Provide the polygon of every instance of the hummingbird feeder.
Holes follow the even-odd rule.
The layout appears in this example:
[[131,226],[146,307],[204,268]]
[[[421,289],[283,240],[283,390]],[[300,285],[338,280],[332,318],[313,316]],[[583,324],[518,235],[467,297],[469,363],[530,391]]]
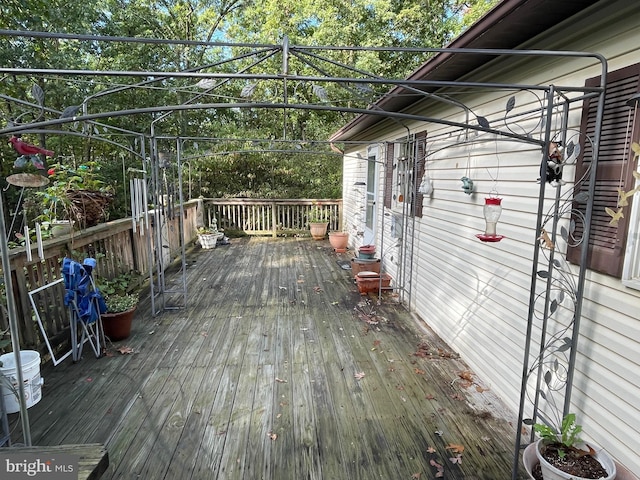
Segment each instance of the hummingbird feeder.
[[496,233],[496,228],[498,220],[500,217],[502,210],[501,204],[502,198],[492,196],[492,197],[485,197],[485,204],[483,208],[483,212],[486,224],[485,231],[483,234],[476,234],[477,238],[484,242],[498,242],[505,237]]

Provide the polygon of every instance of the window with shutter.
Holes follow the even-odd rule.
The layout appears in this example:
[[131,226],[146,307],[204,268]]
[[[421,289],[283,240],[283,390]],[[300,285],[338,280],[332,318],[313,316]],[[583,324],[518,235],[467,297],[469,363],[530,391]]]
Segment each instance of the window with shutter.
[[[399,139],[394,143],[386,143],[385,170],[385,187],[384,206],[399,212],[403,210],[405,202],[408,202],[408,214],[417,217],[422,217],[423,194],[418,191],[425,171],[426,131],[422,131],[414,135],[408,144],[405,139]],[[415,163],[413,155],[415,155]]]
[[[588,264],[587,268],[620,278],[622,272],[630,206],[623,207],[624,218],[620,219],[617,225],[610,225],[611,217],[604,211],[607,207],[618,211],[618,188],[628,191],[632,189],[635,181],[632,174],[636,167],[633,155],[629,148],[630,141],[638,139],[638,125],[629,124],[630,111],[627,101],[640,90],[640,63],[608,74],[601,134],[593,211],[589,244]],[[581,127],[581,155],[576,164],[576,182],[583,178],[590,168],[593,155],[593,144],[597,104],[597,98],[584,100]],[[568,248],[568,260],[577,265],[580,261],[580,246]],[[583,225],[581,221],[576,221],[575,238],[581,238]],[[594,77],[586,81],[586,86],[599,86],[601,77]],[[573,208],[584,214],[587,206],[583,203],[576,203]],[[579,191],[588,191],[587,179],[579,183]]]
[[394,161],[394,143],[386,143],[385,160],[385,165],[384,170],[385,174],[384,185],[384,197],[383,202],[385,208],[391,208],[392,204],[393,179]]

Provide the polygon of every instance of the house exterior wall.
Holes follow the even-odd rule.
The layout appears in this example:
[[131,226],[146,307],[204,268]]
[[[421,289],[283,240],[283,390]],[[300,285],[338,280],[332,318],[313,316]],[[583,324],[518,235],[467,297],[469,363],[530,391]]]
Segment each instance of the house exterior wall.
[[[487,133],[471,134],[474,141],[465,145],[459,131],[450,137],[451,127],[438,124],[404,122],[412,133],[427,129],[428,157],[425,175],[430,176],[435,191],[425,199],[421,218],[407,216],[406,261],[404,271],[407,276],[399,282],[412,310],[464,358],[476,374],[516,412],[518,410],[534,251],[537,247],[536,229],[540,168],[543,152],[536,146],[501,140]],[[586,437],[605,447],[619,463],[637,475],[640,471],[640,455],[637,450],[640,426],[640,290],[625,286],[620,279],[587,271],[571,410],[577,413]],[[607,7],[595,10],[595,15],[576,19],[525,46],[529,49],[590,51],[604,54],[609,64],[609,71],[640,61],[640,11],[628,2],[610,2]],[[579,59],[528,59],[504,68],[499,62],[473,76],[470,80],[539,85],[584,85],[585,79],[600,74],[599,65]],[[524,129],[540,138],[542,125],[523,112],[540,105],[539,99],[530,92],[494,91],[470,91],[460,99],[476,113],[494,122],[503,115],[508,98],[514,95],[523,115],[509,127],[520,133]],[[361,221],[356,183],[366,182],[366,147],[349,149],[344,160],[344,194],[345,216],[352,248],[359,246]],[[391,259],[396,241],[390,234],[390,211],[382,206],[384,168],[379,168],[377,244],[390,247],[379,252],[385,269],[397,274],[398,267]],[[484,231],[482,205],[493,190],[503,198],[498,233],[507,237],[499,243],[481,243],[474,235]],[[411,111],[431,117],[463,122],[464,112],[448,105],[424,102]],[[387,130],[368,133],[367,139],[384,151],[384,144],[406,136],[406,130],[396,124]],[[580,131],[581,105],[578,101],[568,116],[570,129]],[[465,195],[460,178],[466,175],[475,181],[475,194]],[[567,166],[562,177],[569,182],[561,192],[569,192],[574,170]],[[544,206],[551,208],[555,191],[548,187]],[[630,232],[637,237],[640,225],[631,225]],[[558,322],[566,321],[569,313],[559,312]],[[540,335],[539,325],[534,325],[534,337]]]

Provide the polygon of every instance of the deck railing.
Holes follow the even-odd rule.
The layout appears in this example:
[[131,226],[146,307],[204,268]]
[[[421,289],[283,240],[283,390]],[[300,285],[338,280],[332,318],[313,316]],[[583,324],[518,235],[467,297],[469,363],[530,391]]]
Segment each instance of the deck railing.
[[229,199],[204,199],[205,219],[210,223],[215,218],[220,229],[241,231],[248,235],[270,235],[274,237],[281,235],[291,235],[308,233],[309,213],[316,207],[322,211],[329,220],[329,231],[341,230],[342,220],[342,199],[245,199],[231,198]]
[[[153,223],[144,230],[132,229],[132,220],[128,218],[105,223],[81,231],[43,242],[43,259],[39,258],[36,245],[32,245],[32,259],[28,260],[25,248],[16,248],[9,251],[9,256],[14,296],[16,305],[21,348],[39,350],[41,354],[46,354],[46,346],[32,307],[29,293],[60,278],[62,260],[66,255],[79,260],[89,255],[97,260],[96,274],[108,279],[126,271],[135,270],[147,275],[149,268],[147,250],[147,237],[151,240],[152,249],[157,241]],[[67,309],[64,305],[64,287],[61,282],[54,286],[32,295],[51,346],[55,350],[69,341],[69,326]],[[201,211],[201,201],[195,200],[184,204],[184,243],[191,242],[196,236],[196,227],[202,220],[198,216]],[[179,245],[179,240],[173,237],[178,234],[179,208],[173,214],[162,218],[163,245]],[[8,330],[8,325],[5,308],[0,308],[0,332]],[[179,252],[171,252],[174,257]]]
[[[147,238],[151,239],[152,250],[156,242],[155,225],[151,224],[143,232],[139,229],[133,230],[131,218],[101,224],[73,234],[43,241],[43,259],[39,259],[36,245],[32,245],[32,259],[28,260],[25,248],[16,248],[9,251],[9,256],[14,296],[16,306],[21,348],[37,350],[46,357],[47,349],[31,303],[29,293],[60,278],[61,261],[66,255],[80,260],[88,255],[97,259],[96,274],[108,279],[128,270],[137,270],[145,276],[148,272]],[[299,200],[211,199],[189,201],[184,204],[183,227],[183,240],[186,245],[195,239],[197,227],[216,218],[219,228],[243,230],[248,235],[281,235],[308,234],[309,212],[316,206],[329,216],[329,230],[339,230],[342,222],[342,200]],[[56,351],[69,342],[69,324],[64,299],[64,286],[60,282],[56,286],[32,295],[51,346]],[[166,246],[179,245],[179,207],[162,219],[163,254],[175,258],[180,252],[165,252]],[[6,311],[0,300],[0,333],[8,330]]]

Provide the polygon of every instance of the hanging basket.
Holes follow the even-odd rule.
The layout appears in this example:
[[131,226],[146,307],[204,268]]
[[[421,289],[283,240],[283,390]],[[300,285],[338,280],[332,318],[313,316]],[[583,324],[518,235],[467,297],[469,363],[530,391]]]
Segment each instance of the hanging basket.
[[71,219],[76,221],[84,228],[94,226],[107,219],[108,208],[113,199],[113,194],[92,190],[69,190],[65,193],[70,202],[69,211]]

